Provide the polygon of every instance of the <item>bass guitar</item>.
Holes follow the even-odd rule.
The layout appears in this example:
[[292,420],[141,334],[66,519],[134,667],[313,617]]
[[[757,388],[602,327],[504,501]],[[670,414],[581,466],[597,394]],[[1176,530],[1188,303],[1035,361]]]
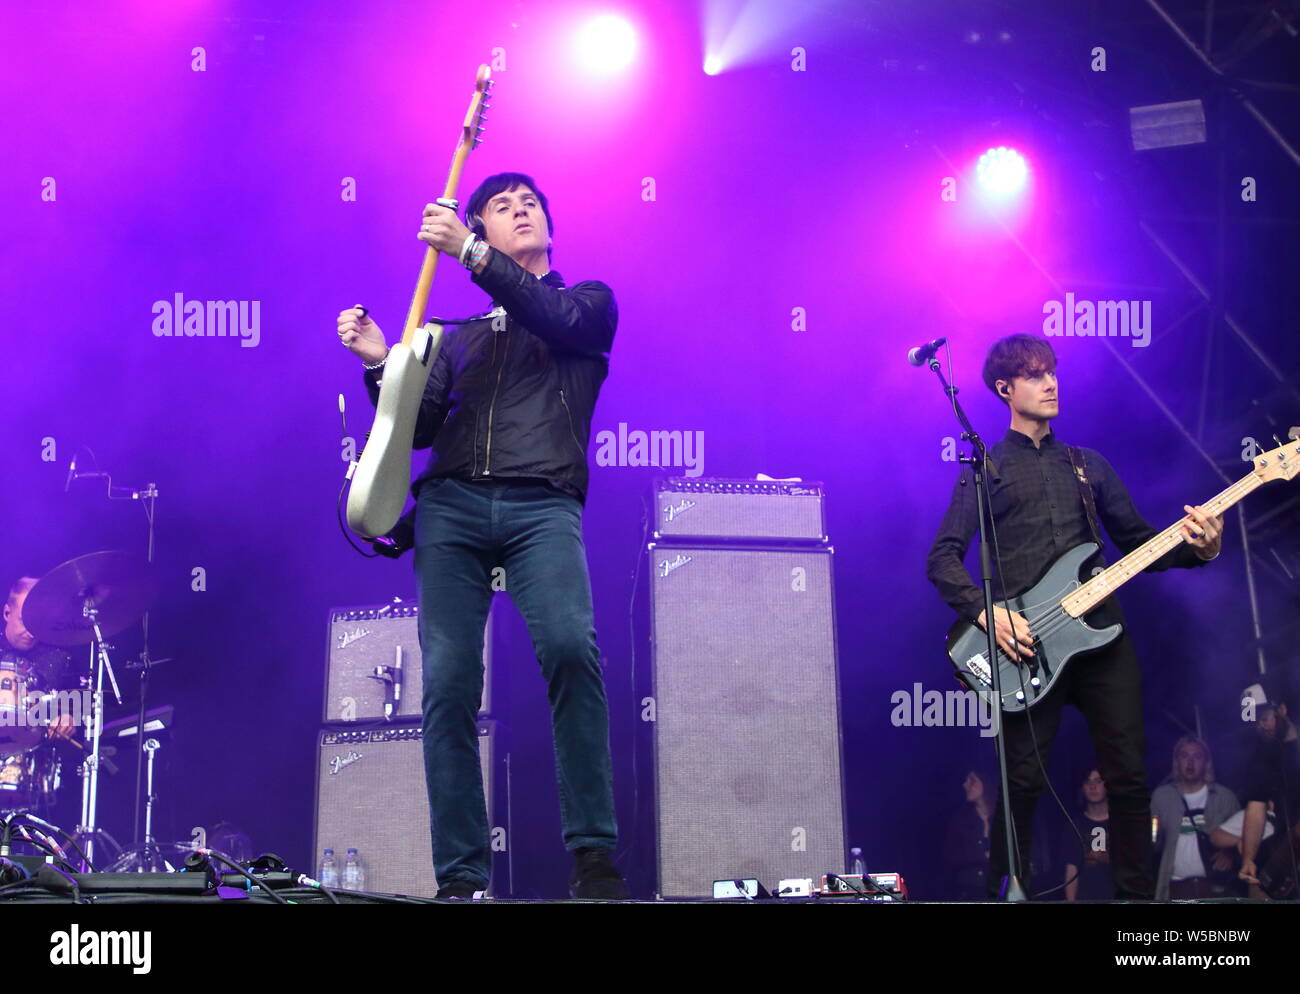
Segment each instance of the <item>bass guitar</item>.
[[[1003,712],[1016,712],[1029,709],[1052,689],[1073,657],[1105,647],[1119,637],[1123,627],[1117,624],[1097,630],[1084,621],[1086,615],[1124,584],[1184,541],[1181,528],[1191,520],[1185,516],[1109,567],[1086,580],[1080,579],[1080,567],[1100,549],[1094,542],[1080,544],[1057,559],[1029,590],[998,605],[1025,616],[1033,633],[1033,657],[1025,656],[1018,662],[998,647],[997,654]],[[1262,484],[1275,480],[1295,478],[1300,469],[1300,429],[1292,428],[1292,441],[1255,458],[1252,471],[1203,505],[1210,517],[1220,515]],[[993,685],[985,631],[971,622],[960,621],[948,632],[947,649],[959,679],[972,690],[991,693]]]

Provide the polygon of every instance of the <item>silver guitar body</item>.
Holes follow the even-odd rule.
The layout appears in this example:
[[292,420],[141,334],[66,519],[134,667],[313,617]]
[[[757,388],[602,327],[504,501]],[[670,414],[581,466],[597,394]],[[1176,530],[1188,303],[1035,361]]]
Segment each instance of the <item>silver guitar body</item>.
[[409,346],[401,341],[391,347],[385,365],[374,421],[350,486],[346,510],[349,528],[368,538],[380,537],[392,530],[402,513],[411,484],[411,456],[417,418],[428,379],[442,343],[443,327],[430,323],[416,330]]

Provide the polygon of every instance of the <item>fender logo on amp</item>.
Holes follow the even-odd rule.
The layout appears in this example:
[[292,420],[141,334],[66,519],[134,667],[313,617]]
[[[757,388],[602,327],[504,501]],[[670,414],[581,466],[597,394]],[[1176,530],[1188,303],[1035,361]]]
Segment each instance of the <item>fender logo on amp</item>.
[[338,648],[342,649],[372,633],[370,629],[362,628],[358,628],[351,631],[342,632],[337,636],[338,642]]
[[362,758],[362,754],[358,753],[354,751],[350,751],[345,757],[336,756],[330,760],[330,775],[333,776],[338,774],[342,769],[347,767],[358,761]]
[[674,505],[669,505],[664,507],[664,512],[667,520],[671,522],[677,517],[696,506],[696,502],[685,498]]
[[674,559],[662,561],[658,564],[661,578],[666,577],[672,572],[692,561],[692,557],[682,554],[678,554]]

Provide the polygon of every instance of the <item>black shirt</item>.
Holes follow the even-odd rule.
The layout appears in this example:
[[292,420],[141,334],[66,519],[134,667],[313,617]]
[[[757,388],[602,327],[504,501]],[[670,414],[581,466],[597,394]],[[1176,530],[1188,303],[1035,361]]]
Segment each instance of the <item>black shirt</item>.
[[[996,523],[1002,570],[999,577],[995,557],[994,598],[1015,597],[1031,587],[1062,554],[1093,538],[1067,447],[1050,432],[1037,448],[1028,436],[1013,429],[990,450],[989,482],[992,514]],[[982,589],[973,582],[962,561],[978,528],[977,501],[972,478],[964,487],[959,476],[946,513],[927,560],[927,576],[945,600],[963,619],[974,622],[984,607]],[[1092,487],[1101,526],[1125,555],[1158,533],[1137,510],[1127,490],[1109,463],[1097,451],[1083,448],[1084,469]],[[1147,568],[1151,571],[1203,565],[1192,546],[1182,543]],[[1111,597],[1098,611],[1118,621],[1118,610]]]
[[[1111,900],[1115,895],[1115,888],[1109,862],[1109,818],[1095,820],[1085,813],[1075,821],[1079,834],[1069,825],[1063,827],[1059,849],[1062,866],[1073,866],[1078,870],[1076,900]],[[1083,836],[1084,848],[1080,848],[1079,835]]]
[[1244,801],[1275,802],[1278,820],[1294,826],[1300,819],[1300,740],[1293,739],[1289,741],[1262,740],[1258,744],[1247,775],[1247,785],[1243,795]]

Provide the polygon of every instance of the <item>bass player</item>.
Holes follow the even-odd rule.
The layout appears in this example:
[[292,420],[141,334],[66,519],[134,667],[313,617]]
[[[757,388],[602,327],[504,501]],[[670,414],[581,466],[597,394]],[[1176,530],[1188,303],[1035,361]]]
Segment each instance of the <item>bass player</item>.
[[[1115,544],[1126,554],[1158,533],[1139,513],[1117,473],[1098,452],[1061,444],[1051,429],[1061,407],[1055,353],[1045,338],[1020,333],[995,342],[982,369],[984,382],[1008,407],[1011,419],[1008,433],[990,450],[989,480],[992,516],[1001,549],[994,582],[994,600],[1017,596],[1032,586],[1059,556],[1084,542],[1102,543],[1096,529],[1098,518]],[[1021,867],[1028,868],[1033,812],[1045,784],[1045,770],[1064,704],[1072,703],[1084,714],[1109,798],[1112,870],[1118,899],[1149,900],[1154,896],[1149,790],[1144,765],[1145,739],[1141,698],[1141,674],[1132,642],[1126,630],[1118,640],[1075,663],[1032,710],[1003,713],[1010,802]],[[927,561],[927,576],[960,617],[986,628],[982,589],[974,583],[962,562],[977,528],[976,494],[959,479]],[[1182,526],[1183,542],[1150,566],[1151,570],[1198,566],[1219,555],[1223,521],[1198,507],[1184,506],[1190,521]],[[1023,615],[995,605],[995,636],[1003,652],[1022,662],[1034,656],[1034,631]],[[991,846],[990,897],[1009,873],[1004,845]],[[1123,621],[1113,595],[1086,618],[1096,628]],[[1002,807],[998,806],[990,838],[1004,839]]]

